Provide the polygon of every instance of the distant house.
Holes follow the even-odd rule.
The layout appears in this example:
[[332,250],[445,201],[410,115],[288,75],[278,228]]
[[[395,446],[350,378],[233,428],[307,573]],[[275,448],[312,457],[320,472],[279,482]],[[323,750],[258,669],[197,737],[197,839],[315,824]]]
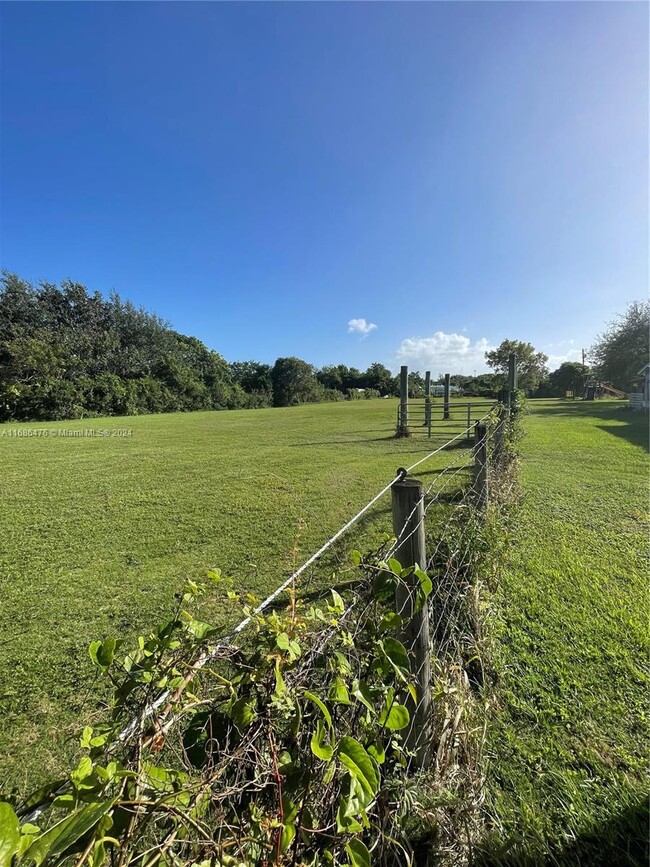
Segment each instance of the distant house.
[[[431,396],[444,396],[444,384],[434,384],[430,386],[430,392]],[[456,394],[461,392],[461,390],[458,386],[450,385],[449,390],[451,394]]]
[[628,394],[630,407],[636,410],[646,410],[650,409],[650,363],[646,363],[634,378],[634,391]]

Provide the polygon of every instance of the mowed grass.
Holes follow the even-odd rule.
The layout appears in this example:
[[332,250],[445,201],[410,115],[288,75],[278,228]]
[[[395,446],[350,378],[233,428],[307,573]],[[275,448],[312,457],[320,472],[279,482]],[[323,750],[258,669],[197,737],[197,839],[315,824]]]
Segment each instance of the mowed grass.
[[496,829],[487,846],[486,864],[642,865],[647,863],[648,663],[648,416],[629,412],[621,402],[533,402],[526,422],[527,436],[522,445],[522,475],[525,503],[517,519],[510,561],[494,602],[498,620],[491,625],[496,673],[496,707],[488,726],[488,804]]
[[[181,414],[0,426],[0,590],[2,594],[0,660],[0,784],[5,791],[14,785],[23,791],[60,773],[75,752],[79,728],[96,707],[97,699],[87,647],[91,640],[112,635],[130,638],[168,618],[183,582],[217,566],[240,586],[262,598],[271,591],[394,476],[397,467],[415,462],[432,447],[422,436],[397,441],[393,436],[397,403],[393,400],[375,400],[281,409]],[[369,548],[391,532],[390,501],[386,496],[354,529],[337,550],[340,558],[352,547]],[[56,430],[132,430],[132,436],[54,437]],[[420,477],[430,479],[451,460],[445,452],[421,467]],[[441,442],[464,425],[465,413],[459,409],[453,422],[435,429]],[[210,613],[216,622],[231,621],[237,612],[215,602]],[[326,585],[337,558],[330,558],[309,580]],[[49,436],[9,436],[13,430],[26,434],[29,429],[47,431]]]

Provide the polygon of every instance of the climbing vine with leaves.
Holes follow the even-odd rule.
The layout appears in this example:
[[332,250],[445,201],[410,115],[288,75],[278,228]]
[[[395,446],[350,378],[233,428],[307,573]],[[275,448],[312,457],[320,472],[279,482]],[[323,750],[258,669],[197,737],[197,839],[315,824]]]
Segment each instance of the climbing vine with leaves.
[[[396,585],[411,574],[396,562],[352,553],[355,580],[341,596],[335,589],[320,603],[303,602],[291,591],[287,608],[256,614],[254,597],[238,594],[218,571],[210,572],[203,583],[188,582],[174,617],[126,651],[121,640],[111,638],[89,645],[91,661],[112,686],[112,701],[106,721],[82,731],[83,756],[68,778],[38,792],[24,802],[0,802],[0,866],[73,863],[80,867],[114,867],[194,864],[229,867],[289,865],[413,863],[403,820],[419,808],[406,772],[409,759],[404,737],[417,696],[406,650],[399,637],[404,624],[394,607]],[[201,598],[216,590],[225,593],[251,622],[236,644],[195,614]],[[432,583],[419,570],[418,604],[423,605]],[[154,712],[151,701],[165,691]]]

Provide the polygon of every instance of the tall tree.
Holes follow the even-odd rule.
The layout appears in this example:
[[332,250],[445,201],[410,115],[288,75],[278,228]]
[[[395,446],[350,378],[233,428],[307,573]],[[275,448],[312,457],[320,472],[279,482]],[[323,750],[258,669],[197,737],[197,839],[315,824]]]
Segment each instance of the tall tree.
[[382,396],[393,394],[395,389],[395,378],[388,369],[381,363],[376,362],[371,364],[363,375],[366,388],[376,389]]
[[575,394],[581,394],[587,377],[589,373],[589,368],[578,362],[565,362],[558,368],[549,374],[548,379],[548,386],[551,392],[559,396],[563,396],[567,391],[571,391]]
[[518,387],[523,390],[535,390],[547,373],[546,363],[549,357],[542,352],[538,352],[530,343],[506,339],[495,349],[485,353],[486,363],[501,376],[501,385],[505,385],[508,371],[508,360],[511,353],[515,353],[517,357],[518,375]]
[[273,386],[273,406],[286,407],[317,400],[319,390],[319,385],[312,366],[306,362],[296,357],[283,357],[277,359],[272,369],[271,374]]
[[601,379],[621,389],[629,389],[634,378],[642,366],[650,360],[650,301],[635,301],[629,305],[625,313],[617,317],[598,338],[590,352],[590,357],[594,364]]

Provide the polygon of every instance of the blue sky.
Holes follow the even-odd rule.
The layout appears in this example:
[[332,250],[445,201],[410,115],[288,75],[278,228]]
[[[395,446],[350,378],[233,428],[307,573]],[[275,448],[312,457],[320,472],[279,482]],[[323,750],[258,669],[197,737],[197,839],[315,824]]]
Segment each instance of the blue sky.
[[362,367],[377,359],[394,368],[402,361],[434,373],[481,370],[484,349],[507,337],[529,340],[557,361],[574,357],[628,301],[646,296],[648,283],[648,5],[641,3],[6,3],[2,5],[1,66],[2,108],[0,241],[2,266],[33,280],[72,278],[104,292],[114,289],[234,360],[296,354],[317,365],[342,362]]

